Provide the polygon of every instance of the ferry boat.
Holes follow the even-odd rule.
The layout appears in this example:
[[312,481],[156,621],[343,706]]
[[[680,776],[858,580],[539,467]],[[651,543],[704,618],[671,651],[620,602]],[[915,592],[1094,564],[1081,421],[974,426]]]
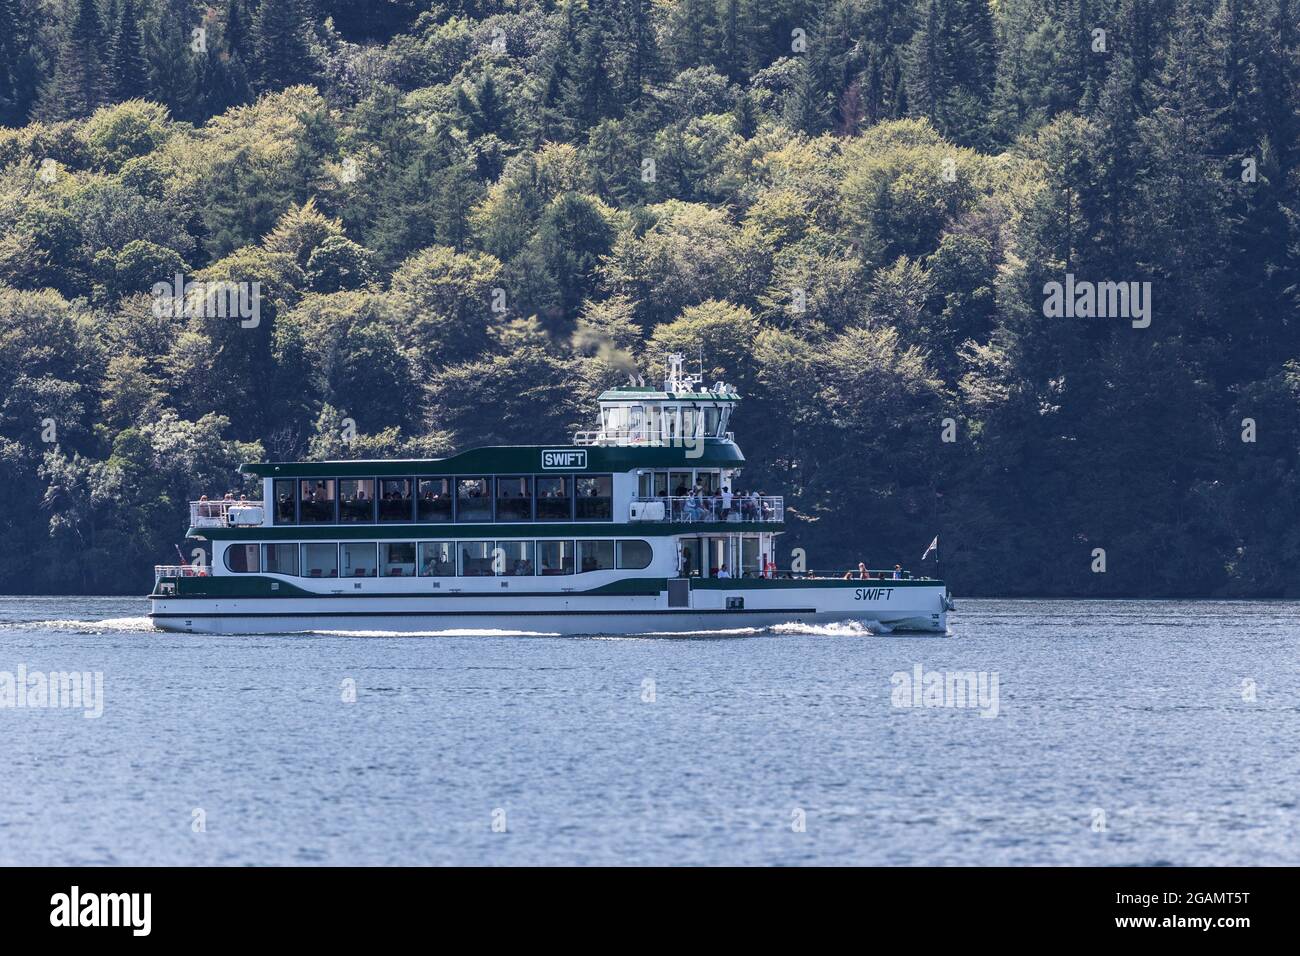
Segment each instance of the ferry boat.
[[761,494],[743,479],[745,461],[728,426],[740,396],[723,382],[705,388],[700,376],[685,373],[683,356],[671,355],[663,388],[629,384],[599,396],[600,428],[577,433],[568,444],[476,448],[443,459],[249,463],[239,470],[261,480],[262,500],[202,500],[190,503],[189,537],[210,543],[211,563],[156,566],[150,616],[157,628],[183,632],[242,633],[345,631],[582,634],[690,633],[858,620],[876,631],[944,632],[951,603],[943,582],[890,569],[825,572],[776,568],[777,538],[785,529],[784,499]]

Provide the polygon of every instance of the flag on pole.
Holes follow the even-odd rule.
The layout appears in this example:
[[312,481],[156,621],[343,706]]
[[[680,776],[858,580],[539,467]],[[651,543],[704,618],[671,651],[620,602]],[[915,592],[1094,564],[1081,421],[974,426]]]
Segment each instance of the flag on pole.
[[938,542],[938,536],[937,533],[927,548],[921,559],[922,561],[926,560],[931,552],[937,552]]

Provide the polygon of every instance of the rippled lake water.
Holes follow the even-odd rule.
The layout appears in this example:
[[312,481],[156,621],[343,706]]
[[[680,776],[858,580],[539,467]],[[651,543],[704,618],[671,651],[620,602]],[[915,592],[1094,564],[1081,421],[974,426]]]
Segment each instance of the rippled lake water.
[[[6,674],[103,673],[102,716],[87,718],[80,707],[0,706],[0,864],[1300,864],[1300,603],[960,601],[947,636],[875,636],[856,627],[788,628],[691,638],[560,638],[492,636],[292,635],[221,637],[153,632],[139,599],[0,597],[0,705]],[[950,671],[982,674],[984,699],[957,701],[932,685]]]

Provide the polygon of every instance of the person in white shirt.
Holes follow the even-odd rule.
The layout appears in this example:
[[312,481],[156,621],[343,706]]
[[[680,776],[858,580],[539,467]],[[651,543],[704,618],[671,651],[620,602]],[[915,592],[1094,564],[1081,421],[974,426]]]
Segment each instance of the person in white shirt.
[[716,577],[720,579],[729,579],[731,576],[727,568],[723,567],[718,570]]
[[723,487],[721,496],[722,502],[722,516],[725,520],[729,515],[732,507],[732,494],[729,487]]

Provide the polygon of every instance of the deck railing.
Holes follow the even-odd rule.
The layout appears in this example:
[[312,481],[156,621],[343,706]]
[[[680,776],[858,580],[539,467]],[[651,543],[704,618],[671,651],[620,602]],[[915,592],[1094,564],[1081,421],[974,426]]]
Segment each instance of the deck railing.
[[154,569],[155,579],[155,584],[162,578],[197,577],[205,577],[211,574],[210,568],[204,565],[183,564],[181,565],[155,565]]
[[263,525],[265,512],[263,500],[244,500],[236,501],[220,499],[216,500],[196,501],[190,502],[190,527],[250,527]]
[[783,496],[733,496],[728,507],[721,496],[657,496],[635,497],[631,501],[629,521],[642,521],[693,523],[698,522],[743,522],[780,523],[784,521]]
[[[706,438],[711,440],[719,435],[678,436],[655,434],[645,429],[626,429],[612,430],[596,429],[576,431],[573,436],[573,444],[577,446],[606,445],[620,447],[646,447],[695,448],[700,446]],[[728,441],[734,442],[734,432],[728,430],[721,437]]]

